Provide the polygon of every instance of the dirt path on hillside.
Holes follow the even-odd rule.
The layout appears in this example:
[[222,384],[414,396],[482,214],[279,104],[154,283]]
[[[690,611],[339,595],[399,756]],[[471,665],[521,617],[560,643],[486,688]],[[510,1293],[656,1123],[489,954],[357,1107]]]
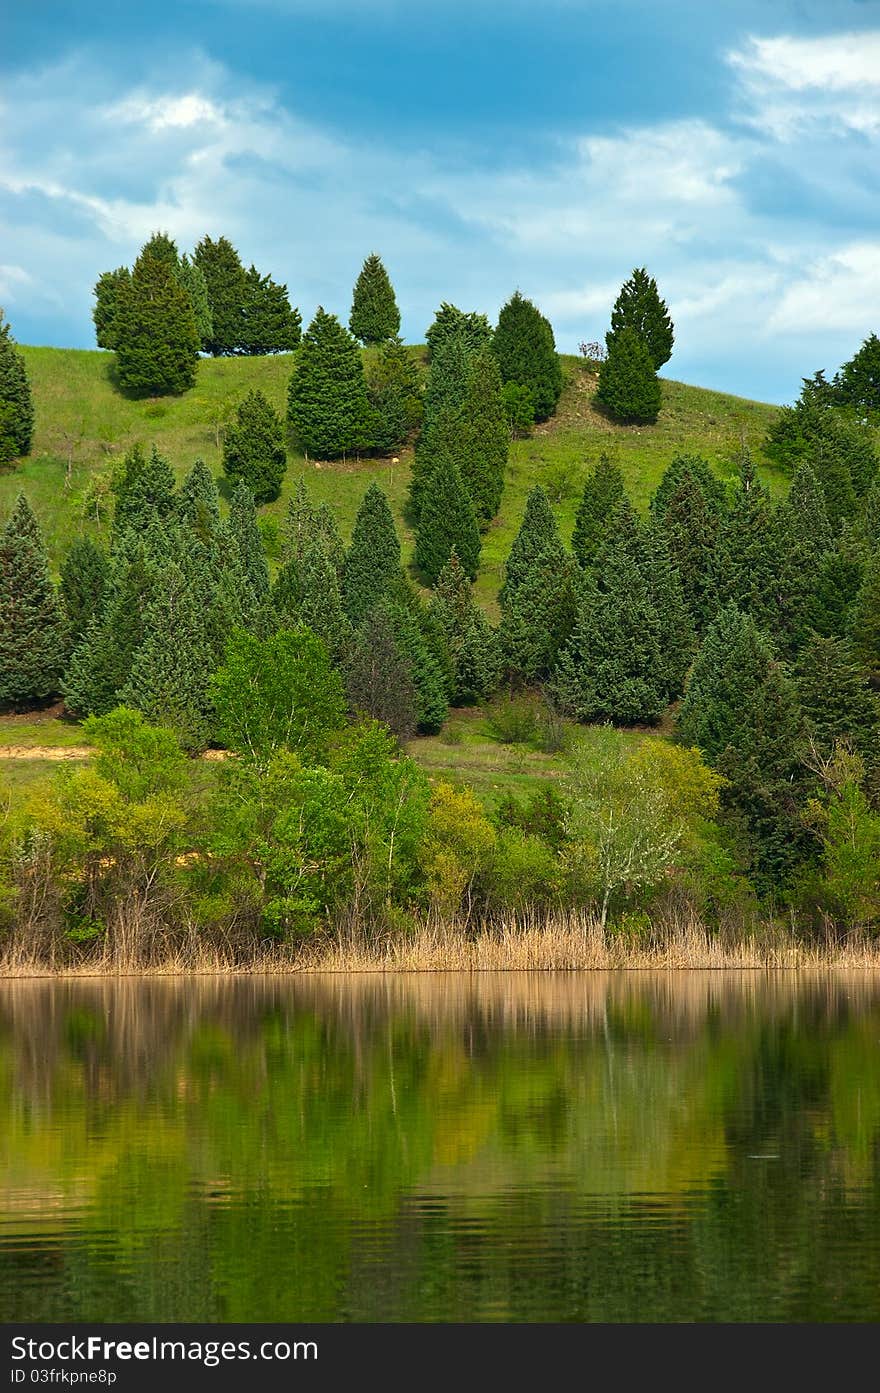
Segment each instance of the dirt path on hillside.
[[[93,747],[72,745],[68,746],[32,746],[0,745],[0,760],[76,761],[91,758],[96,752]],[[207,750],[198,757],[207,761],[222,761],[228,757],[228,752],[223,750]]]

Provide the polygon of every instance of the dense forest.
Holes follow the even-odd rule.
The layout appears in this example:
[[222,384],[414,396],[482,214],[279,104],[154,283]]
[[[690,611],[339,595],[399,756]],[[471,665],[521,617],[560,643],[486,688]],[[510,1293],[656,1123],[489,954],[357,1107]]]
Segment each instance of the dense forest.
[[[368,256],[354,289],[349,326],[320,307],[305,330],[284,286],[243,263],[231,242],[204,238],[190,256],[156,233],[132,266],[103,274],[96,285],[95,328],[120,395],[153,399],[193,391],[203,358],[290,355],[286,416],[255,385],[222,426],[222,478],[196,458],[182,482],[155,442],[133,444],[111,471],[106,536],[71,535],[56,577],[36,515],[22,492],[0,533],[0,709],[18,713],[60,700],[94,753],[25,797],[0,791],[0,930],[8,953],[71,961],[108,951],[120,961],[156,958],[180,942],[221,942],[242,960],[265,942],[295,946],[333,927],[364,935],[405,934],[416,918],[433,915],[466,931],[515,918],[579,912],[609,932],[646,933],[659,924],[697,923],[718,936],[781,923],[806,941],[862,935],[880,927],[880,487],[874,428],[880,414],[880,340],[872,334],[833,378],[815,372],[794,405],[778,412],[760,449],[788,481],[774,497],[743,442],[731,480],[692,450],[673,456],[645,510],[630,495],[614,452],[614,431],[656,423],[675,332],[668,308],[645,268],[636,268],[612,308],[604,348],[592,345],[596,409],[608,423],[609,448],[590,463],[569,546],[561,534],[551,495],[537,472],[505,564],[493,616],[474,597],[482,550],[502,508],[512,442],[551,428],[564,381],[550,322],[517,290],[497,320],[443,303],[417,356],[402,343],[395,291],[379,257]],[[483,797],[465,781],[430,779],[414,753],[414,736],[443,734],[451,709],[489,707],[498,740],[566,754],[558,783]],[[386,493],[374,481],[363,492],[350,538],[301,478],[290,496],[278,548],[268,545],[259,510],[280,497],[291,447],[316,462],[412,454],[405,514],[415,542],[409,567]],[[36,412],[24,360],[0,320],[0,467],[15,472],[31,447]]]

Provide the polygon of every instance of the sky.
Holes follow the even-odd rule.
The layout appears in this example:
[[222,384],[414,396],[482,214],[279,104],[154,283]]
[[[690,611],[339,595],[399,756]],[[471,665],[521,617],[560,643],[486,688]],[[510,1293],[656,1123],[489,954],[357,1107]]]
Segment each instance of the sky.
[[441,299],[495,316],[516,287],[547,313],[563,353],[605,335],[615,294],[634,266],[648,266],[676,323],[676,347],[665,375],[770,402],[792,401],[805,374],[837,368],[880,323],[880,0],[433,0],[153,0],[149,7],[124,0],[44,0],[0,13],[0,302],[20,343],[92,347],[91,290],[100,271],[130,262],[153,230],[167,230],[185,251],[205,233],[230,236],[245,261],[285,282],[306,324],[319,304],[347,321],[353,283],[367,253],[380,253],[396,288],[407,341],[421,341]]

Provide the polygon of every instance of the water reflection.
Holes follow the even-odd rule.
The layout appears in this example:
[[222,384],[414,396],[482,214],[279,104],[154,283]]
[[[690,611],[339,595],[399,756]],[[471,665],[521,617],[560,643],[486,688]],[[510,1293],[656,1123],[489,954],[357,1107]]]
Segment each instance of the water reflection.
[[634,1320],[877,1319],[880,1315],[880,977],[713,973],[501,974],[12,983],[0,986],[0,1317],[7,1319],[148,1320]]

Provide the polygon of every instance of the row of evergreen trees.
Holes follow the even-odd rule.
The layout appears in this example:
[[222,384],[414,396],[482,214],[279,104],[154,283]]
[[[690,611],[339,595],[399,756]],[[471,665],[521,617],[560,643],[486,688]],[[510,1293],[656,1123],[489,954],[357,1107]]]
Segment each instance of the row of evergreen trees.
[[30,454],[35,416],[30,385],[24,361],[11,334],[11,327],[0,310],[0,468],[17,458]]

